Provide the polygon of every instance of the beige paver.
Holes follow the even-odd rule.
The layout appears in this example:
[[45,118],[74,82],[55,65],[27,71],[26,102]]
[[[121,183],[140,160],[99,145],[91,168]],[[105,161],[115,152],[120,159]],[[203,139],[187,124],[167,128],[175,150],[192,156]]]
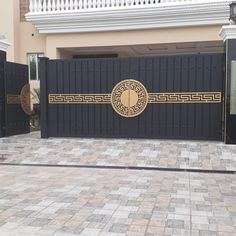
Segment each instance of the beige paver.
[[103,165],[108,166],[127,166],[150,167],[174,168],[195,169],[224,170],[231,170],[236,171],[236,145],[226,145],[221,142],[197,141],[159,140],[144,140],[108,139],[58,138],[40,139],[39,131],[34,133],[4,138],[0,138],[0,152],[4,157],[0,162],[7,163],[40,164],[82,165],[99,166]]
[[98,169],[43,167],[1,166],[0,177],[0,235],[23,236],[41,236],[45,235],[64,236],[86,235],[93,236],[151,236],[196,235],[200,236],[219,235],[236,235],[236,176],[232,174],[218,174],[186,173],[159,171]]

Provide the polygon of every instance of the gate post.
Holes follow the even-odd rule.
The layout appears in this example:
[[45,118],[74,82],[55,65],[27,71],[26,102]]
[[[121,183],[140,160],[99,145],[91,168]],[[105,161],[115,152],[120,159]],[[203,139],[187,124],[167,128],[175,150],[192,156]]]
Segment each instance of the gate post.
[[6,136],[5,135],[5,128],[4,130],[5,124],[5,94],[4,77],[4,62],[6,62],[6,51],[8,47],[10,44],[6,42],[4,37],[0,35],[0,137]]
[[226,51],[226,70],[225,91],[225,109],[224,113],[225,117],[224,140],[225,143],[230,144],[236,144],[236,25],[226,25],[228,26],[223,26],[220,32],[220,35],[223,39],[225,43]]
[[40,113],[41,131],[41,138],[46,138],[50,137],[48,135],[48,88],[47,84],[48,80],[48,66],[49,58],[45,57],[41,57],[40,59],[39,66],[40,88]]

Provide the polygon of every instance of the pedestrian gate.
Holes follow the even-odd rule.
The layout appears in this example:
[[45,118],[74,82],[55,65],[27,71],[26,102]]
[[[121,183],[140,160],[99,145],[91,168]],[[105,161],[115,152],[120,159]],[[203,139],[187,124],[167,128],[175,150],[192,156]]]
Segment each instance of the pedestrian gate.
[[2,56],[0,59],[0,89],[1,93],[0,102],[0,109],[1,113],[0,118],[0,137],[26,133],[30,132],[30,96],[30,87],[28,83],[28,67],[25,65],[7,62],[5,60],[4,52],[0,52]]
[[157,57],[128,58],[73,60],[50,60],[42,57],[40,64],[41,90],[41,115],[42,137],[105,137],[140,138],[185,139],[212,140],[222,140],[223,94],[224,66],[224,54],[211,54],[207,55],[192,55]]

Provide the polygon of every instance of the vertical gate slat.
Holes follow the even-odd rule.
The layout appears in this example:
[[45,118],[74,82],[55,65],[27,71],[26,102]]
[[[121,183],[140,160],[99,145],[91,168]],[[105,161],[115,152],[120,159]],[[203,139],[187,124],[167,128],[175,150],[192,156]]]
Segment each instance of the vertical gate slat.
[[[57,61],[57,69],[58,89],[58,93],[64,94],[64,81],[63,72],[64,60],[60,60],[62,61]],[[67,135],[64,132],[64,121],[65,111],[64,109],[66,105],[62,104],[64,105],[58,105],[58,136],[64,135],[65,136]],[[67,82],[66,80],[65,83]]]
[[[104,138],[106,136],[107,130],[108,117],[108,111],[106,106],[102,105],[100,106],[101,112],[101,134]],[[100,63],[101,69],[101,78],[100,76],[101,82],[101,89],[104,91],[106,91],[107,83],[108,79],[109,79],[107,75],[107,65],[106,60],[101,60],[101,65]]]
[[[114,73],[114,62],[112,58],[111,60],[107,60],[107,70],[106,85],[103,89],[103,91],[109,91],[109,93],[111,93],[113,86],[113,78],[112,80]],[[113,116],[111,115],[113,112],[111,106],[103,105],[105,110],[106,110],[107,122],[107,134],[110,138],[113,134],[114,130],[114,123]]]
[[[160,78],[159,73],[160,75],[160,58],[154,57],[153,60],[153,77],[152,86],[150,91],[159,91],[160,89],[160,83],[159,85]],[[151,106],[152,112],[152,119],[153,123],[152,132],[153,137],[155,137],[157,133],[159,136],[160,132],[160,121],[159,117],[160,111],[160,104],[156,104],[156,106]]]
[[[87,81],[88,89],[87,87],[88,94],[94,93],[97,90],[95,90],[93,74],[94,74],[94,67],[93,60],[87,60]],[[94,108],[94,104],[92,104],[88,106],[88,128],[89,136],[93,136],[94,130],[94,123],[96,119],[95,116]]]
[[[187,92],[188,90],[188,69],[187,67],[188,63],[188,59],[185,55],[184,57],[183,55],[182,62],[181,69],[182,67],[181,74],[181,92]],[[181,137],[186,138],[187,138],[188,122],[188,117],[187,119],[188,113],[188,106],[184,105],[186,104],[181,104]]]
[[[198,56],[196,60],[197,60],[196,65],[197,69],[196,67],[196,78],[197,82],[196,85],[196,89],[200,91],[203,91],[203,80],[204,82],[203,73],[203,66],[204,66],[203,62],[203,58],[202,56]],[[203,106],[200,104],[196,104],[196,113],[195,117],[196,123],[196,131],[195,135],[199,138],[201,139],[203,136],[203,128],[202,124],[203,120],[202,109],[203,111]]]
[[[112,83],[112,88],[109,89],[113,90],[112,89],[119,81],[121,77],[121,61],[119,60],[114,60],[114,71]],[[120,136],[120,132],[121,118],[120,120],[118,116],[114,111],[113,113],[113,108],[109,108],[112,110],[113,122],[113,126],[114,132],[113,134],[115,137],[119,137]]]
[[[210,91],[210,56],[205,56],[203,60],[204,62],[204,73],[203,77],[204,81],[204,90],[206,91]],[[207,104],[206,103],[204,107],[203,105],[203,123],[202,121],[203,127],[203,136],[207,138],[211,135],[209,135],[210,130],[207,128],[210,127],[210,121],[209,117],[210,113],[209,110],[210,106]]]
[[[48,127],[49,131],[47,132],[51,133],[54,133],[56,137],[58,134],[57,126],[59,117],[58,110],[60,105],[54,105],[56,106],[51,106],[48,112],[48,123],[51,125]],[[60,92],[60,90],[58,90],[58,84],[57,86],[58,80],[56,79],[47,80],[48,86],[50,89],[49,93],[51,93],[56,94]],[[51,78],[57,78],[57,63],[53,61],[49,61],[48,63],[49,63],[50,70],[48,71],[49,75],[48,77]],[[42,85],[42,79],[40,76],[41,80],[41,87]]]
[[[76,107],[76,135],[78,136],[82,136],[83,134],[83,110],[81,105],[75,105]],[[83,92],[82,81],[82,62],[81,60],[77,60],[76,63],[76,92],[80,94],[81,93]]]
[[[121,137],[126,135],[129,136],[130,134],[130,125],[129,127],[130,120],[128,118],[122,117],[120,117],[117,113],[116,115],[117,119],[120,119],[119,136]],[[120,61],[120,76],[119,80],[124,80],[129,79],[129,60],[125,58],[125,59]]]
[[[176,138],[178,138],[180,137],[181,123],[181,105],[179,104],[175,104],[173,108],[173,117],[174,115],[173,122],[173,133],[175,134]],[[174,79],[173,84],[174,82],[173,91],[181,91],[181,64],[180,57],[176,57],[175,59],[174,74]]]
[[[76,81],[77,83],[76,72],[76,65],[75,61],[71,61],[73,62],[69,63],[69,78],[71,78],[70,81],[69,89],[70,93],[74,94],[77,93],[77,86]],[[75,104],[71,104],[70,109],[70,133],[72,136],[76,136],[77,124],[77,114],[76,109],[77,111],[77,105]]]
[[[83,118],[82,119],[82,134],[80,135],[85,136],[83,135],[89,136],[89,128],[88,113],[89,107],[83,104],[79,106],[83,107],[82,108],[81,114]],[[83,60],[82,62],[82,66],[81,68],[82,72],[81,77],[82,83],[82,87],[81,89],[82,93],[88,94],[88,77],[87,79],[88,71],[87,60]]]
[[[68,94],[70,94],[70,87],[71,79],[69,71],[69,62],[65,60],[63,62],[62,69],[63,67],[62,74],[62,79],[63,89],[63,93]],[[63,131],[66,136],[70,136],[70,128],[71,122],[70,124],[71,110],[73,105],[72,104],[70,105],[64,105],[64,109],[63,114],[64,114],[63,119],[63,123],[64,131]]]
[[[147,58],[146,61],[146,66],[145,81],[143,84],[147,85],[146,86],[147,91],[153,91],[153,79],[154,81],[153,74],[153,58]],[[151,138],[153,135],[153,129],[151,124],[153,124],[153,110],[154,106],[147,106],[145,110],[141,115],[143,117],[145,116],[145,112],[147,112],[145,127],[146,132],[146,136],[148,136],[148,134]],[[139,130],[138,127],[135,129]],[[140,135],[141,136],[142,136],[141,132]]]
[[[167,60],[168,66],[167,64],[166,79],[166,90],[167,92],[171,92],[174,91],[174,86],[173,88],[175,76],[173,72],[174,72],[174,57],[172,56],[170,57],[168,57],[168,62]],[[167,137],[173,137],[173,132],[174,108],[174,104],[167,104],[166,107],[166,127]]]
[[[159,92],[166,92],[166,73],[167,59],[165,57],[161,57],[160,60],[160,87]],[[160,108],[160,112],[159,116],[160,122],[160,137],[163,138],[165,137],[166,124],[165,105],[163,104],[159,104]]]
[[[193,56],[189,56],[188,59],[188,74],[187,78],[188,82],[188,91],[191,92],[198,91],[196,87],[195,86],[195,55]],[[188,136],[194,136],[195,132],[194,133],[195,127],[195,104],[190,105],[192,106],[188,106],[188,124],[189,122],[188,129]]]
[[[101,77],[100,70],[101,72],[100,65],[100,61],[96,60],[94,62],[94,84],[96,93],[103,93],[103,91],[101,87]],[[98,106],[95,106],[95,114],[93,114],[97,117],[94,117],[95,121],[95,127],[94,132],[97,134],[101,133],[102,113],[101,111],[102,107]]]
[[[145,73],[146,69],[145,58],[139,58],[138,61],[138,78],[137,78],[141,83],[145,84],[146,76],[145,78],[146,74]],[[139,124],[138,130],[141,135],[145,135],[146,131],[147,115],[142,116],[142,119],[140,119]],[[147,111],[146,109],[145,111]]]

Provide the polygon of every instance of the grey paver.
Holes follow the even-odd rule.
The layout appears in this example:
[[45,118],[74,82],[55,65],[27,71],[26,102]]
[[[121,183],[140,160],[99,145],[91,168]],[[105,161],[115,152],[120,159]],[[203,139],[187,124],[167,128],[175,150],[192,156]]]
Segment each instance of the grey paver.
[[[142,235],[151,236],[166,235],[170,236],[177,235],[223,235],[236,235],[236,187],[236,176],[232,174],[214,174],[169,172],[133,170],[121,170],[66,168],[56,168],[2,166],[0,179],[1,183],[0,190],[4,190],[0,198],[2,207],[0,214],[0,235],[25,235],[29,236],[56,235],[85,235],[97,236],[110,235],[125,236],[129,235],[138,236]],[[146,184],[145,193],[142,189],[138,183]],[[138,197],[134,197],[130,193],[143,193]],[[120,197],[115,199],[111,197],[112,193]],[[5,200],[10,195],[10,201]],[[49,192],[58,194],[50,195]]]
[[[173,236],[177,235],[196,236],[207,235],[228,236],[236,235],[236,174],[215,174],[159,171],[99,169],[82,168],[18,166],[1,166],[0,177],[0,235],[10,236],[41,236],[45,235],[72,236],[78,235],[91,236]],[[38,133],[0,139],[0,149],[8,152],[7,159],[1,161],[12,163],[57,164],[62,163],[68,165],[74,164],[83,165],[109,165],[171,167],[177,168],[181,167],[192,168],[235,170],[236,147],[214,142],[197,142],[145,140],[63,139],[55,139],[41,140]]]
[[160,140],[130,140],[120,139],[116,140],[112,139],[83,139],[71,138],[67,139],[63,138],[57,139],[58,138],[40,139],[39,131],[29,134],[9,137],[0,139],[0,152],[4,150],[4,159],[1,159],[0,162],[7,163],[42,164],[84,165],[127,166],[175,168],[198,169],[221,170],[236,170],[236,145],[226,145],[222,142],[196,141]]

